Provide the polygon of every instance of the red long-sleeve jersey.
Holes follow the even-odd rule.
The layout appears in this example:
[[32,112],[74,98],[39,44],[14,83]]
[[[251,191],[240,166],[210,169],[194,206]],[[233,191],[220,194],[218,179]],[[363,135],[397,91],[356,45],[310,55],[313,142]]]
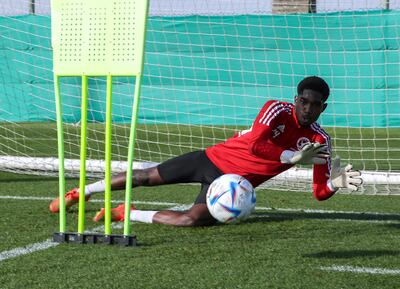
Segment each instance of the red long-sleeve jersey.
[[[301,149],[304,145],[310,142],[316,142],[328,145],[329,154],[331,154],[331,145],[329,136],[316,122],[307,127],[300,126],[296,117],[293,104],[273,100],[267,102],[263,107],[256,118],[251,128],[243,131],[230,138],[224,142],[215,145],[206,149],[206,153],[209,159],[225,174],[230,173],[240,175],[246,178],[256,187],[265,181],[291,168],[292,164],[286,164],[281,162],[281,154],[286,150],[296,151]],[[331,184],[330,180],[331,166],[331,158],[329,157],[326,164],[313,166],[313,192],[316,199],[320,200],[324,200],[332,196],[336,191]]]

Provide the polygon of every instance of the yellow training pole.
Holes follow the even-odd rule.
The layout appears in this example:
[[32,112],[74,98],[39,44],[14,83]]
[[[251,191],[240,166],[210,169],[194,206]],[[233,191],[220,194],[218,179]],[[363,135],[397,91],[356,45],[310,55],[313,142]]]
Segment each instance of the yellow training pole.
[[[129,236],[129,212],[131,197],[132,166],[135,148],[136,130],[140,89],[140,79],[143,69],[145,45],[146,26],[149,0],[110,1],[106,0],[73,0],[71,5],[71,0],[51,0],[52,29],[53,67],[56,94],[60,168],[60,233],[54,234],[54,239],[58,242],[99,243],[118,244],[131,246],[136,244],[136,236]],[[85,191],[86,169],[88,95],[88,77],[89,77],[107,77],[107,88],[105,152],[105,212],[105,227],[104,234],[85,233]],[[129,187],[126,199],[125,235],[111,235],[111,204],[112,108],[112,83],[113,77],[136,77],[134,103],[130,141],[129,170]],[[58,77],[82,77],[82,89],[80,151],[80,164],[78,232],[65,233],[65,204],[64,199],[65,189],[64,170],[64,154],[61,106]]]
[[126,181],[125,204],[125,208],[124,217],[125,215],[124,224],[124,235],[127,236],[130,234],[130,209],[132,189],[132,179],[133,171],[132,167],[134,156],[136,136],[136,129],[138,116],[139,104],[141,85],[141,75],[136,76],[133,105],[129,143],[128,160],[127,170],[126,175]]
[[104,219],[105,225],[105,235],[111,235],[111,151],[112,145],[111,147],[112,129],[112,76],[108,74],[107,79],[106,107],[106,120],[105,143],[105,193],[104,197],[105,205],[105,214]]
[[66,233],[66,210],[64,194],[65,194],[65,182],[64,159],[64,137],[62,115],[62,104],[60,92],[60,78],[56,75],[54,75],[54,79],[56,102],[56,106],[57,128],[58,150],[59,168],[59,218],[60,233]]
[[88,78],[85,74],[82,78],[82,92],[81,115],[81,130],[80,153],[80,176],[79,189],[80,187],[79,196],[79,201],[78,224],[78,233],[83,235],[85,228],[85,190],[86,168],[86,159],[87,137],[87,112],[88,106],[87,108],[88,98]]

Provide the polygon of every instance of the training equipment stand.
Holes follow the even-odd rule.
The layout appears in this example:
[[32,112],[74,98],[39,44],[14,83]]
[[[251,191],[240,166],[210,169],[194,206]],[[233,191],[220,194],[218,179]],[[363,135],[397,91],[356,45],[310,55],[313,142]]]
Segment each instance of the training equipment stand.
[[137,246],[136,236],[112,235],[85,233],[83,234],[67,232],[65,233],[54,233],[53,237],[53,241],[59,243],[64,243],[87,244],[96,244],[115,245],[119,245],[129,247]]
[[[53,65],[56,102],[59,173],[60,223],[60,231],[53,236],[56,242],[92,244],[102,243],[111,244],[136,244],[136,238],[130,235],[130,208],[132,188],[132,166],[134,154],[141,82],[143,66],[146,26],[148,11],[148,0],[111,1],[105,0],[51,0],[52,26]],[[80,190],[78,214],[78,228],[77,233],[66,233],[66,209],[64,197],[65,191],[64,154],[64,140],[61,92],[60,94],[61,77],[81,77],[82,85],[80,148],[80,176],[79,187],[84,189],[86,176],[87,121],[88,105],[88,77],[99,77],[106,78],[105,164],[105,195],[104,206],[105,210],[104,235],[87,234],[85,230],[85,190]],[[128,153],[128,162],[125,198],[125,211],[124,232],[122,236],[111,235],[111,152],[112,122],[112,85],[114,76],[121,77],[135,77],[134,91]]]

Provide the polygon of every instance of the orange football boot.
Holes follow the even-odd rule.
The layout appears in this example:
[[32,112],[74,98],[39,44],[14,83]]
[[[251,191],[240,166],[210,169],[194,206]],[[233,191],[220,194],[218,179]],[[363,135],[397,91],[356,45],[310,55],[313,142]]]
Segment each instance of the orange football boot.
[[[71,207],[79,202],[79,195],[78,188],[75,188],[65,194],[65,198],[66,210],[67,210]],[[60,200],[59,197],[55,199],[50,203],[49,208],[52,213],[58,213],[59,211]],[[90,197],[91,196],[86,196],[84,201],[88,201]]]
[[[125,213],[125,204],[121,204],[116,207],[111,209],[111,220],[114,222],[119,222],[124,221]],[[97,222],[103,219],[104,219],[105,211],[105,210],[103,207],[95,216],[93,219],[94,222]],[[132,204],[131,209],[131,210],[135,208],[134,207]]]

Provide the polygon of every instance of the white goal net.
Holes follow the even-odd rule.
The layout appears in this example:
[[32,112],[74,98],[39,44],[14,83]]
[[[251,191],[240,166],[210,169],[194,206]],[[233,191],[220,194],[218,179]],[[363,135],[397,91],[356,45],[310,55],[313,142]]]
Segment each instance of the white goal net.
[[[146,167],[183,153],[208,147],[229,137],[238,131],[248,128],[264,103],[271,98],[292,102],[296,92],[296,85],[305,76],[318,75],[326,79],[332,89],[327,109],[318,121],[332,137],[334,153],[364,173],[364,186],[360,193],[387,194],[400,194],[400,1],[343,1],[325,0],[321,1],[223,0],[152,0],[150,4],[144,71],[141,97],[135,167]],[[50,0],[1,0],[0,5],[0,170],[18,173],[56,175],[58,170],[55,104],[52,64]],[[102,177],[104,156],[105,78],[89,78],[88,172],[91,176]],[[134,84],[132,79],[120,77],[114,80],[113,109],[113,172],[125,170]],[[61,91],[63,100],[66,165],[68,175],[77,176],[79,167],[80,97],[81,90],[80,79],[71,78],[62,80]],[[311,183],[310,167],[291,170],[269,181],[266,186],[273,189],[309,191]]]

